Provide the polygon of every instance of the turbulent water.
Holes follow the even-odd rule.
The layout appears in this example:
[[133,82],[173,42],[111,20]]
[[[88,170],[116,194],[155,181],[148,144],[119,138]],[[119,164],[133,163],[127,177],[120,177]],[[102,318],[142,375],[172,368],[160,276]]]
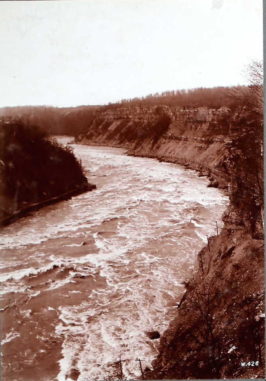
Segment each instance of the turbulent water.
[[173,164],[161,163],[153,159],[137,158],[126,156],[121,149],[73,145],[74,152],[82,160],[89,182],[96,184],[97,189],[44,208],[25,217],[2,229],[0,237],[1,280],[2,375],[4,380],[74,380],[85,381],[118,379],[122,373],[125,379],[135,379],[140,376],[140,367],[137,359],[141,359],[143,369],[150,365],[157,352],[158,340],[152,340],[147,336],[147,332],[156,330],[162,333],[175,314],[177,302],[183,293],[182,281],[190,277],[195,261],[195,255],[206,242],[206,237],[215,234],[217,222],[221,227],[221,216],[227,204],[227,198],[216,188],[207,188],[207,180],[194,172]]

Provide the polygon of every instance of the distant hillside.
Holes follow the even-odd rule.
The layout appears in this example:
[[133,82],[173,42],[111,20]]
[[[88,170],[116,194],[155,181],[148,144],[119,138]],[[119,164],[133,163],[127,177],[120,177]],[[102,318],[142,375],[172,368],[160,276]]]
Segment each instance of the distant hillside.
[[49,106],[23,106],[19,107],[10,107],[0,108],[0,121],[8,121],[10,122],[19,120],[24,124],[37,126],[50,135],[75,135],[75,133],[82,133],[86,128],[90,119],[94,112],[99,107],[95,106],[81,106],[73,108],[60,108]]
[[26,211],[62,198],[68,197],[74,194],[94,188],[87,181],[80,164],[69,148],[64,148],[54,141],[49,140],[45,132],[31,125],[27,125],[20,122],[0,123],[0,175],[1,179],[0,186],[0,223],[8,223],[14,217],[21,215]]
[[234,87],[200,88],[196,89],[186,90],[167,91],[161,94],[153,94],[145,97],[123,100],[119,102],[101,106],[90,106],[68,107],[61,108],[48,106],[35,106],[7,107],[0,109],[0,120],[13,120],[18,118],[24,123],[37,126],[41,128],[51,135],[77,135],[85,133],[92,122],[99,113],[120,108],[125,107],[129,110],[138,107],[145,107],[166,106],[172,109],[180,109],[205,107],[213,109],[218,109],[222,107],[227,107],[234,110],[245,105],[249,107],[252,101],[250,97],[250,89],[246,86],[236,86]]

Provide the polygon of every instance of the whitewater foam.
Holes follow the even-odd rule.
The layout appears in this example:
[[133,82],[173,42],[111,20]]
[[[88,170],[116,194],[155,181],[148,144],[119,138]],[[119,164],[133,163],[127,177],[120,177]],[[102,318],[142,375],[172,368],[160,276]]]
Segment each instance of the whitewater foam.
[[[83,165],[90,170],[88,174],[98,186],[96,190],[43,209],[3,229],[1,236],[1,247],[3,259],[0,281],[5,283],[5,289],[22,290],[31,298],[38,297],[40,303],[47,303],[43,295],[49,290],[49,302],[44,311],[58,311],[53,326],[55,330],[54,334],[62,340],[60,370],[56,378],[60,381],[71,380],[71,372],[74,368],[79,372],[78,381],[101,380],[110,377],[117,380],[117,361],[122,357],[124,379],[134,379],[141,375],[137,358],[143,359],[143,366],[149,366],[157,352],[157,344],[147,337],[146,332],[153,330],[164,331],[176,311],[176,303],[184,289],[182,281],[188,277],[194,264],[196,254],[206,241],[206,235],[216,234],[215,221],[220,219],[227,201],[218,189],[208,188],[206,179],[200,178],[192,171],[186,171],[177,166],[148,159],[128,157],[113,149],[74,145],[75,152],[82,158]],[[2,249],[17,250],[15,266],[10,254]],[[53,305],[53,295],[57,296],[62,306]],[[35,318],[29,311],[24,310],[25,319]],[[8,339],[19,338],[13,333]],[[59,298],[60,292],[64,293],[64,298]],[[27,288],[25,284],[34,285]]]

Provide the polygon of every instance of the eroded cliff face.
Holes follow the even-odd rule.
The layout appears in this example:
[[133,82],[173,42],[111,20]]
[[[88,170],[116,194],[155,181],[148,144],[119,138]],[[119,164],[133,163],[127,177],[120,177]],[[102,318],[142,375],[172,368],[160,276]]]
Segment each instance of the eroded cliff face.
[[201,175],[208,175],[213,185],[224,189],[228,189],[231,177],[227,164],[230,153],[232,138],[242,127],[236,124],[234,120],[240,120],[245,113],[244,109],[233,114],[228,108],[212,109],[202,108],[194,109],[171,108],[166,106],[142,107],[123,107],[103,108],[96,111],[92,121],[88,126],[86,133],[77,137],[77,141],[87,144],[110,145],[128,148],[128,153],[133,155],[158,158],[160,160],[175,162],[200,171]]
[[[226,188],[228,184],[228,178],[223,167],[224,158],[227,153],[228,133],[230,129],[229,110],[225,108],[214,110],[205,108],[193,109],[175,109],[164,106],[158,107],[123,107],[114,109],[100,110],[96,113],[93,121],[89,126],[86,134],[77,138],[80,142],[91,144],[103,144],[127,147],[130,154],[153,157],[168,161],[184,164],[200,170],[205,174],[210,174],[210,169],[215,177],[220,177],[220,186]],[[224,176],[218,176],[222,170]]]
[[232,111],[226,108],[215,110],[205,108],[193,109],[177,109],[165,107],[118,107],[114,109],[103,108],[97,112],[85,135],[78,137],[78,141],[87,144],[99,144],[126,147],[129,154],[150,157],[181,164],[199,171],[199,175],[207,175],[210,180],[210,185],[222,188],[229,195],[230,205],[224,216],[224,227],[216,236],[210,238],[207,246],[199,253],[197,266],[192,277],[186,284],[186,291],[179,305],[176,318],[161,337],[159,354],[153,365],[153,370],[146,370],[145,379],[225,378],[240,377],[264,377],[264,286],[263,211],[262,129],[257,114],[244,108]]

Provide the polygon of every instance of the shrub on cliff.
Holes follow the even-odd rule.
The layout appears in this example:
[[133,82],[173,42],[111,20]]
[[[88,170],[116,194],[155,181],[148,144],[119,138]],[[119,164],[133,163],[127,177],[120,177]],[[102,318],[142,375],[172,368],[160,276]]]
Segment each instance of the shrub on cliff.
[[151,138],[153,141],[153,145],[155,145],[160,138],[168,131],[171,121],[171,120],[170,116],[166,113],[162,107],[158,106],[155,110],[153,117],[154,117],[153,120],[149,120],[144,123],[141,127],[135,124],[134,127],[136,131],[136,136],[138,136],[137,131],[138,126],[139,128],[141,133],[140,137],[143,138]]
[[168,130],[171,122],[171,118],[163,111],[160,111],[159,114],[158,118],[154,124],[152,130],[153,142],[153,146],[156,144],[163,134],[164,135]]
[[82,187],[85,189],[88,184],[86,178],[83,173],[81,165],[70,150],[69,148],[64,148],[54,141],[50,141],[45,132],[33,126],[23,124],[19,121],[15,122],[3,123],[0,126],[1,145],[0,150],[1,176],[2,187],[0,190],[2,199],[6,201],[6,205],[2,205],[2,209],[8,214],[15,210],[23,208],[32,203],[44,201]]

